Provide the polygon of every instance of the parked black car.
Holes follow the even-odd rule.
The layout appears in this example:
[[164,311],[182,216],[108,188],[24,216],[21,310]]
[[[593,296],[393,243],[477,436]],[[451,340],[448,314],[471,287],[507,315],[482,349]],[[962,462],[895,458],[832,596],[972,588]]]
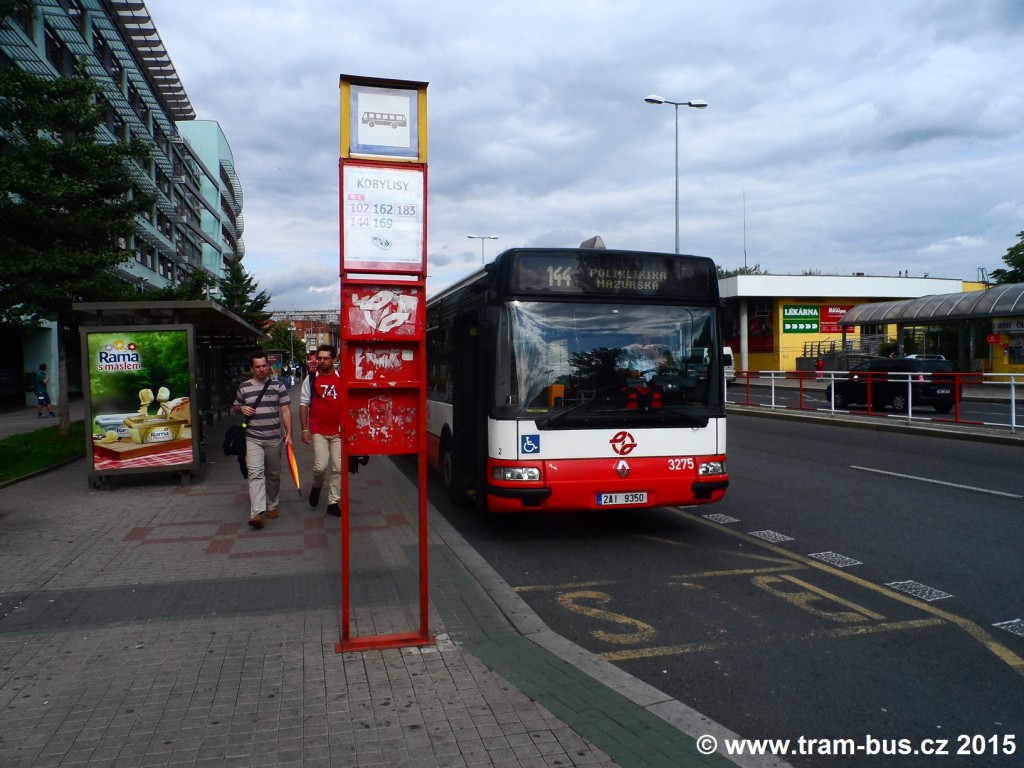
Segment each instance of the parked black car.
[[849,371],[845,380],[838,378],[828,387],[827,395],[837,408],[844,408],[851,404],[867,405],[869,396],[873,408],[891,407],[897,411],[906,411],[908,406],[908,380],[910,384],[909,399],[913,406],[922,405],[933,406],[938,413],[948,413],[960,398],[960,386],[950,361],[916,358],[879,358],[863,362]]

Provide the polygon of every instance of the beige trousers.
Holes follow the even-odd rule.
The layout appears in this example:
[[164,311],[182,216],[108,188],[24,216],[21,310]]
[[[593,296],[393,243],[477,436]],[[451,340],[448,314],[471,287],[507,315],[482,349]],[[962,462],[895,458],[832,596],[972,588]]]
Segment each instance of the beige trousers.
[[329,469],[328,486],[328,504],[336,504],[340,502],[341,472],[341,452],[340,435],[323,435],[312,433],[314,454],[313,477],[313,485],[323,488],[325,476]]
[[268,510],[278,508],[281,482],[281,458],[283,438],[265,439],[257,439],[246,436],[246,463],[248,475],[248,485],[250,500],[250,517],[263,513]]

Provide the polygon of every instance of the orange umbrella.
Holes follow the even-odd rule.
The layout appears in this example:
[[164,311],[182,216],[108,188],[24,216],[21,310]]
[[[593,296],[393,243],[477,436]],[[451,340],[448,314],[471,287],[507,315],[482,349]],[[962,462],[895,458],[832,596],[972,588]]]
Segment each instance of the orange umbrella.
[[300,477],[297,462],[294,453],[292,444],[288,443],[286,446],[287,450],[287,455],[292,477],[297,489],[297,491],[301,497]]

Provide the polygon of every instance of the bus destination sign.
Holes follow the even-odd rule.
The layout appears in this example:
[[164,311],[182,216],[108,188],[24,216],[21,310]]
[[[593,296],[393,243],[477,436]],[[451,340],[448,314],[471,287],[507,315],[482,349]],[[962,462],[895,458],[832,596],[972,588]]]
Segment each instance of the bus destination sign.
[[717,274],[712,261],[698,257],[623,251],[605,251],[564,253],[556,251],[521,251],[516,254],[511,266],[511,290],[516,293],[592,294],[616,296],[691,296],[706,297],[710,294],[717,297]]

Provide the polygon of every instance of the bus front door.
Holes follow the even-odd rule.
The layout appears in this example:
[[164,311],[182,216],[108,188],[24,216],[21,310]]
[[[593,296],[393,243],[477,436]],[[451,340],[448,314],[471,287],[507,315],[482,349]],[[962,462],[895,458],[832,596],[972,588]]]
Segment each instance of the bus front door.
[[453,378],[453,454],[454,466],[452,490],[453,498],[464,493],[474,499],[479,508],[486,498],[483,485],[487,450],[486,421],[489,399],[484,353],[477,314],[473,312],[460,316],[455,323],[454,346],[452,358]]

